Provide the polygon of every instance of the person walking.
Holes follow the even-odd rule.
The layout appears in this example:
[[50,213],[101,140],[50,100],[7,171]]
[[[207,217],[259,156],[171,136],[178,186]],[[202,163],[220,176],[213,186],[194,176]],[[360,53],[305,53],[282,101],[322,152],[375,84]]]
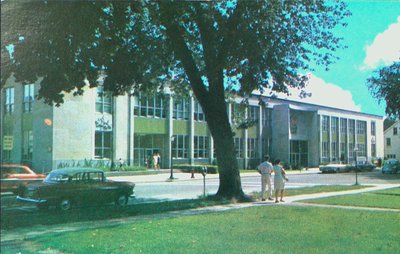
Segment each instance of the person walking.
[[274,179],[275,199],[275,203],[279,203],[279,202],[278,198],[280,193],[280,202],[284,202],[283,197],[283,195],[285,184],[284,180],[288,181],[288,178],[286,177],[286,173],[283,167],[282,168],[281,160],[277,159],[274,164],[273,168],[274,174]]
[[160,168],[160,164],[159,166],[160,160],[160,156],[158,152],[157,152],[153,154],[153,163],[154,169],[159,170]]
[[265,161],[260,164],[257,168],[258,171],[261,175],[261,195],[262,201],[265,201],[265,196],[266,186],[268,186],[267,194],[268,200],[273,200],[272,195],[271,176],[272,170],[273,172],[273,167],[271,163],[269,161],[269,157],[267,154],[265,157]]

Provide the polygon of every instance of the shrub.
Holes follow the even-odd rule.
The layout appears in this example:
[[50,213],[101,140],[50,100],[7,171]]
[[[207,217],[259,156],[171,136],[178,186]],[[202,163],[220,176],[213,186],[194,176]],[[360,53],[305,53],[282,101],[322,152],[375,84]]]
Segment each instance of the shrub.
[[181,164],[179,165],[174,165],[174,168],[181,170],[182,172],[186,172],[188,173],[192,172],[192,168],[193,169],[195,173],[201,173],[204,166],[205,167],[207,168],[207,173],[214,174],[216,174],[218,171],[218,167],[215,165],[195,165]]

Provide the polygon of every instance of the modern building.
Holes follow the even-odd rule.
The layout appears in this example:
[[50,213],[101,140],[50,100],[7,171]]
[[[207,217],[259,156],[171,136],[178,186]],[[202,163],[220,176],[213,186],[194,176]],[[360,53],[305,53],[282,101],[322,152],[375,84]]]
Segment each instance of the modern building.
[[385,159],[395,159],[400,160],[400,121],[398,121],[384,131],[384,138],[385,142],[384,149],[384,155]]
[[[108,163],[121,159],[130,165],[146,165],[153,153],[158,152],[161,156],[161,167],[169,168],[172,159],[174,164],[208,164],[215,163],[215,156],[213,140],[205,122],[205,115],[193,96],[176,96],[167,92],[150,95],[136,94],[113,97],[102,91],[102,87],[87,89],[82,96],[65,95],[65,103],[59,107],[46,105],[34,99],[40,85],[34,84],[17,84],[11,77],[1,91],[1,112],[2,162],[8,162],[28,164],[38,171],[46,171],[68,165],[82,165],[87,162]],[[325,163],[342,161],[348,163],[354,161],[356,151],[358,157],[364,157],[368,160],[383,156],[383,117],[375,115],[257,95],[248,98],[248,105],[240,104],[242,98],[233,98],[228,104],[228,113],[235,135],[234,140],[239,164],[241,168],[254,168],[262,159],[264,154],[268,154],[273,158],[278,158],[287,163],[309,167]],[[239,128],[244,121],[248,122],[247,128]]]

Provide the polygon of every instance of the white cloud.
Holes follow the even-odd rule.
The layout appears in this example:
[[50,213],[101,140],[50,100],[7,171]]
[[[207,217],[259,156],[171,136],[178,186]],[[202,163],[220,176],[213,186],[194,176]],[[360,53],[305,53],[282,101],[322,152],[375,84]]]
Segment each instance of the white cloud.
[[288,89],[292,95],[288,96],[281,94],[277,94],[278,98],[287,99],[302,102],[320,105],[338,108],[361,112],[361,105],[356,105],[353,99],[351,92],[343,89],[335,84],[331,84],[326,82],[322,79],[310,74],[309,83],[304,90],[308,93],[311,93],[311,96],[303,99],[299,98],[300,90],[294,88]]
[[374,69],[382,64],[389,65],[393,62],[399,60],[400,56],[400,16],[399,16],[396,23],[391,24],[384,32],[378,34],[371,45],[367,45],[365,49],[366,55],[363,64],[360,69],[363,70],[370,69]]

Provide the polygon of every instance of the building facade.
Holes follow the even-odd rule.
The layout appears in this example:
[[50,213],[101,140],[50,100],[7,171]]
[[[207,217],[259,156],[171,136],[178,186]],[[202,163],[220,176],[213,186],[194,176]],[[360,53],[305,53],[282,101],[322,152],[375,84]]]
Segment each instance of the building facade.
[[384,131],[384,143],[385,141],[384,150],[384,155],[385,159],[395,159],[400,160],[400,121],[398,121]]
[[[169,93],[141,94],[128,95],[113,97],[103,91],[101,86],[93,89],[87,88],[83,95],[75,97],[65,93],[65,102],[59,107],[46,105],[34,99],[39,89],[37,84],[16,84],[11,77],[2,89],[1,125],[2,147],[2,162],[29,164],[33,169],[44,172],[67,165],[83,165],[87,162],[108,163],[121,159],[129,165],[147,166],[152,155],[157,152],[161,157],[161,167],[170,168],[172,158],[174,164],[211,164],[216,162],[213,140],[207,126],[204,113],[193,96],[177,96]],[[355,157],[355,148],[358,148],[357,157],[364,157],[368,160],[384,156],[383,131],[383,117],[375,115],[263,96],[255,95],[248,98],[248,105],[241,104],[242,98],[233,98],[228,104],[228,115],[235,135],[234,139],[239,167],[244,168],[255,168],[266,153],[294,166],[313,167],[324,163],[337,162],[351,163]],[[243,121],[249,123],[246,128],[241,128]]]

